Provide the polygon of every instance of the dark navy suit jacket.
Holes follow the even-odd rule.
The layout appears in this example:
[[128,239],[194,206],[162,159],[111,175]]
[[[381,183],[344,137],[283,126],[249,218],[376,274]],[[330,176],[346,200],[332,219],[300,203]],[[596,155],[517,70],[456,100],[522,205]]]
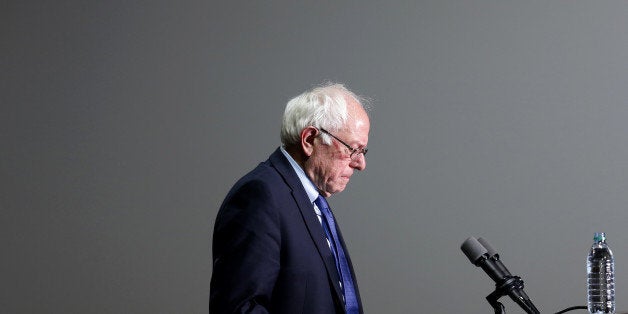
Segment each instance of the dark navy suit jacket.
[[[269,158],[239,180],[227,195],[216,218],[213,240],[213,270],[210,288],[210,313],[284,313],[291,314],[304,313],[321,314],[344,313],[339,277],[332,254],[324,237],[324,232],[297,174],[278,148]],[[356,281],[356,290],[361,313],[362,309]],[[346,250],[342,235],[338,229],[340,241]],[[351,266],[352,277],[356,277]]]

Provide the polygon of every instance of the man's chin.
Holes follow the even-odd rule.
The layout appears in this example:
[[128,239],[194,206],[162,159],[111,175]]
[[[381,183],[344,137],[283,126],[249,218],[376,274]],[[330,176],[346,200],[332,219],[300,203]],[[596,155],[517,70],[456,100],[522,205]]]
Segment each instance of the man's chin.
[[326,193],[331,195],[336,194],[342,192],[346,188],[346,184],[343,185],[335,187],[328,192]]

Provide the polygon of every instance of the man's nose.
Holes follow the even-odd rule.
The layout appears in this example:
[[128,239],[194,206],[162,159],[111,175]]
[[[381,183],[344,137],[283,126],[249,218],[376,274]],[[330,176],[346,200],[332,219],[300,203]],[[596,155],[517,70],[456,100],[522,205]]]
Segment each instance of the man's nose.
[[366,160],[365,155],[360,153],[358,156],[352,159],[350,164],[349,165],[353,168],[361,171],[365,169],[366,167]]

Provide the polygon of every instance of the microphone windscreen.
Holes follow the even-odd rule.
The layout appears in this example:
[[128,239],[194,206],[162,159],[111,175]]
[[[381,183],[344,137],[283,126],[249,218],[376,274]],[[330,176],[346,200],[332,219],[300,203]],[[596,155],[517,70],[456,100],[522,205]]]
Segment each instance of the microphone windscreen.
[[466,256],[468,257],[471,263],[475,264],[482,256],[488,252],[486,248],[474,237],[470,237],[464,241],[461,246],[461,249]]
[[486,240],[481,237],[477,239],[486,249],[490,257],[498,255],[496,251]]

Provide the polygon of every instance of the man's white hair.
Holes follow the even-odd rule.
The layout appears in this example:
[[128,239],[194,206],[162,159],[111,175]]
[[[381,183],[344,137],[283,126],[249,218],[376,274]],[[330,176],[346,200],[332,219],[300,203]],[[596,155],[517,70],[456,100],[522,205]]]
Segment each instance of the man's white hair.
[[[307,91],[295,97],[288,102],[284,112],[281,131],[281,142],[286,147],[300,143],[300,134],[303,129],[309,126],[326,129],[331,132],[337,131],[343,128],[349,118],[347,106],[347,99],[352,99],[366,110],[363,104],[363,100],[345,87],[344,85],[336,83],[327,83]],[[322,132],[321,137],[325,144],[331,145],[331,137]]]

